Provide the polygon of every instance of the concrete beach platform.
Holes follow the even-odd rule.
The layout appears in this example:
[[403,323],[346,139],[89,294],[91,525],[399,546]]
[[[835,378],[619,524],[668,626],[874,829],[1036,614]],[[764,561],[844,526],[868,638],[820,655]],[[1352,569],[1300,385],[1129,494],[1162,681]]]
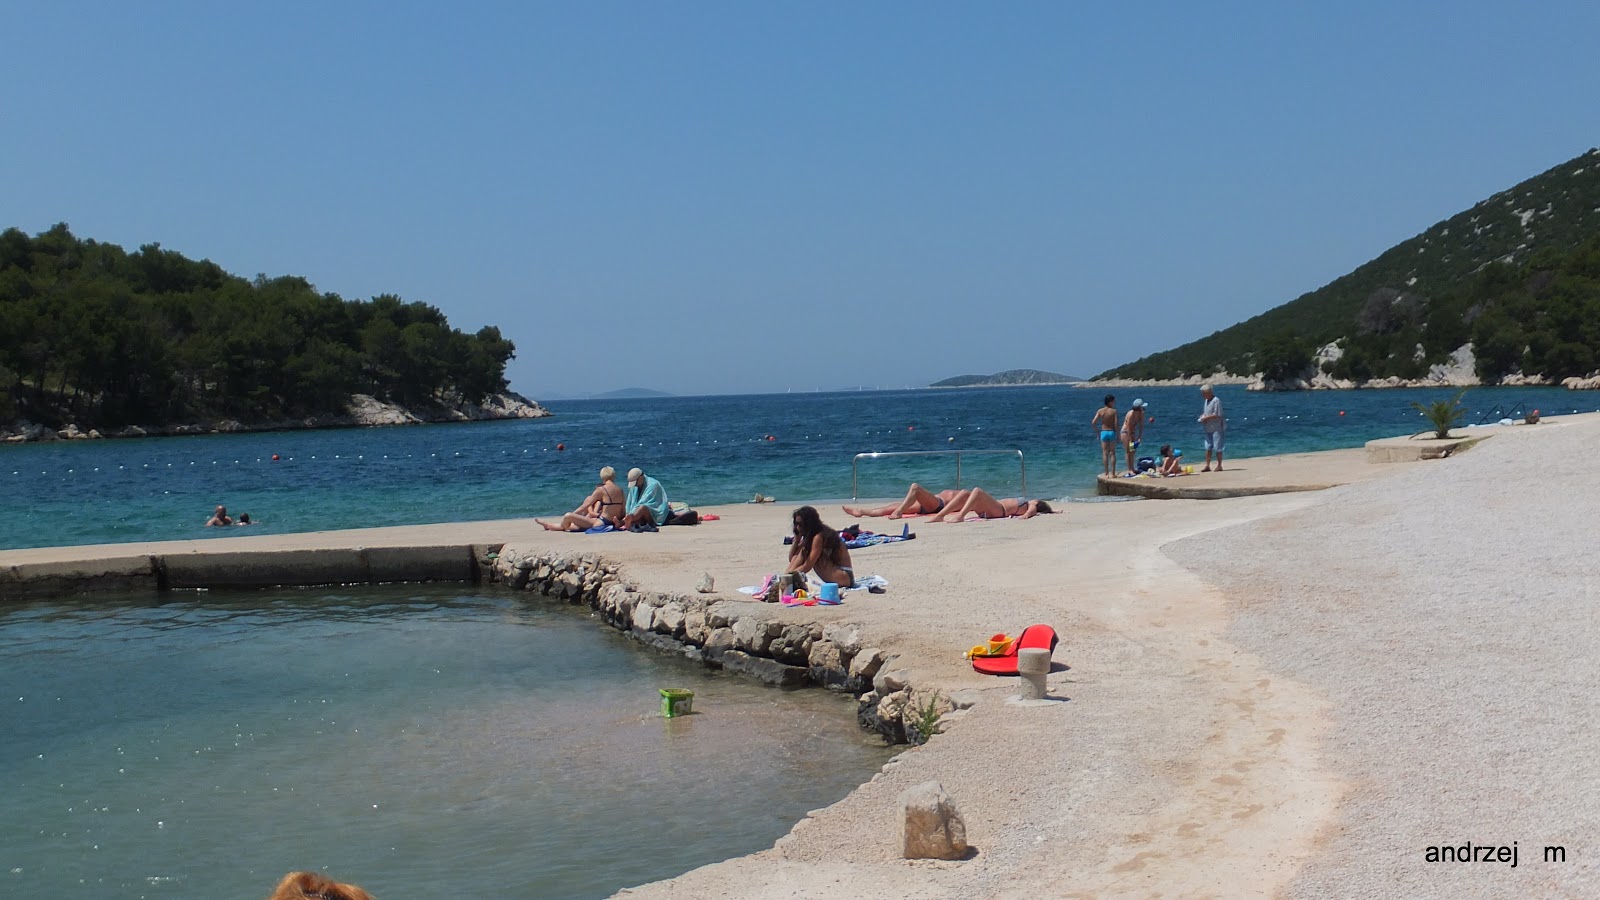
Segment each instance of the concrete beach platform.
[[1226,460],[1226,468],[1220,472],[1200,472],[1202,461],[1196,458],[1194,474],[1161,478],[1141,476],[1129,478],[1098,476],[1097,494],[1109,496],[1134,496],[1155,499],[1222,499],[1246,496],[1323,490],[1334,486],[1364,481],[1386,474],[1384,467],[1370,465],[1366,449],[1360,448],[1278,456]]
[[0,551],[0,602],[87,592],[214,588],[235,588],[442,581],[471,583],[482,579],[481,567],[504,542],[542,531],[531,519],[286,534],[235,536],[214,539],[42,548]]
[[1360,448],[1227,460],[1223,472],[1200,473],[1204,454],[1195,456],[1195,474],[1166,478],[1097,476],[1096,493],[1105,496],[1134,496],[1155,499],[1224,499],[1244,496],[1324,490],[1339,485],[1357,483],[1387,474],[1379,464],[1408,463],[1450,457],[1498,434],[1600,422],[1600,412],[1547,416],[1537,425],[1490,425],[1455,428],[1447,440],[1434,439],[1429,431],[1373,440]]

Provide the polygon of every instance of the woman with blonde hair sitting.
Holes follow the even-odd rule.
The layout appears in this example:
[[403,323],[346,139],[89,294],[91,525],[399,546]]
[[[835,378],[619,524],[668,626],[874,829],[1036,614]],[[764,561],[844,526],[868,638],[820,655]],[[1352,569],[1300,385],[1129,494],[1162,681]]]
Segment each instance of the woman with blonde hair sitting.
[[376,900],[368,892],[354,885],[337,883],[315,872],[292,872],[284,877],[268,900]]
[[547,531],[582,532],[604,523],[620,528],[624,509],[624,495],[622,489],[614,483],[615,469],[607,465],[599,471],[600,482],[593,492],[572,512],[565,514],[559,524],[553,525],[538,519],[534,520]]

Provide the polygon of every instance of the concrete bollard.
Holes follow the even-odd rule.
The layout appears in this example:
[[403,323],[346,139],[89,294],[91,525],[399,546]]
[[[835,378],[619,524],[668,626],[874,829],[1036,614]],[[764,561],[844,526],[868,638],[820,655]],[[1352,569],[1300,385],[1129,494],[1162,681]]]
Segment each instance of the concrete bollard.
[[1018,672],[1020,676],[1019,699],[1036,700],[1045,699],[1047,691],[1046,678],[1051,666],[1051,653],[1049,649],[1041,648],[1025,648],[1018,652]]

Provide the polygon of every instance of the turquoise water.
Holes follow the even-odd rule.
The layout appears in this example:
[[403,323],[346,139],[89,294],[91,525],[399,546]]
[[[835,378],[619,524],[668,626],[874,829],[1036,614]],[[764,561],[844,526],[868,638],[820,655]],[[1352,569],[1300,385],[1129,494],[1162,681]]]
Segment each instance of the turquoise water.
[[[17,605],[0,608],[0,897],[262,898],[286,871],[316,868],[387,898],[592,897],[768,846],[808,810],[834,802],[870,776],[890,752],[856,728],[851,700],[820,691],[783,692],[640,649],[623,636],[568,607],[503,592],[447,588],[389,588],[365,590],[187,594]],[[659,685],[694,689],[696,715],[669,720],[659,717]]]
[[[549,419],[392,428],[0,445],[0,548],[211,537],[240,531],[201,527],[216,503],[253,514],[258,534],[557,514],[573,507],[590,489],[600,466],[642,467],[660,478],[673,498],[701,505],[744,501],[758,492],[788,500],[840,498],[851,496],[851,459],[856,452],[1001,448],[1025,451],[1028,494],[1047,497],[1088,496],[1099,468],[1098,444],[1087,422],[1104,392],[1062,387],[798,394],[554,402]],[[1410,402],[1448,398],[1454,391],[1430,389],[1255,394],[1226,385],[1219,389],[1229,417],[1229,452],[1234,458],[1357,446],[1368,439],[1418,431],[1425,427]],[[1118,389],[1121,409],[1137,396],[1152,404],[1147,450],[1165,442],[1198,450],[1199,393],[1193,388]],[[911,479],[944,486],[954,481],[954,462],[943,457],[865,460],[859,468],[862,497],[900,495]],[[1482,388],[1468,392],[1469,423],[1497,405],[1508,409],[1520,402],[1549,414],[1597,409],[1600,395],[1554,388]],[[977,483],[1002,496],[1021,491],[1015,458],[974,457],[963,459],[963,484]]]

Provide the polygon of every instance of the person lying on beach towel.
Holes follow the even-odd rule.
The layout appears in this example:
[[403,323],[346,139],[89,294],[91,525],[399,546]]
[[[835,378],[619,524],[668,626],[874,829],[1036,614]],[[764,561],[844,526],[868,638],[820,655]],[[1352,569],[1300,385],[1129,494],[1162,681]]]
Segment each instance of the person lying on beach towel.
[[797,509],[793,516],[793,540],[788,558],[787,571],[793,573],[813,572],[825,582],[837,584],[842,588],[852,588],[855,583],[852,559],[838,532],[825,525],[814,507],[804,506]]
[[535,519],[546,531],[583,532],[606,524],[614,528],[619,526],[623,517],[624,499],[623,491],[614,483],[615,469],[607,465],[599,471],[600,482],[592,493],[572,512],[565,514],[560,522],[554,525]]
[[932,518],[931,522],[962,522],[970,514],[975,514],[984,519],[994,519],[1014,517],[1024,519],[1055,512],[1046,501],[1026,498],[1012,498],[996,499],[981,488],[974,488],[963,496],[951,502],[944,512]]
[[912,482],[905,497],[900,503],[876,507],[843,506],[842,509],[847,515],[855,517],[887,517],[891,519],[898,519],[907,516],[929,515],[939,513],[959,492],[955,490],[947,490],[934,494],[919,484]]

